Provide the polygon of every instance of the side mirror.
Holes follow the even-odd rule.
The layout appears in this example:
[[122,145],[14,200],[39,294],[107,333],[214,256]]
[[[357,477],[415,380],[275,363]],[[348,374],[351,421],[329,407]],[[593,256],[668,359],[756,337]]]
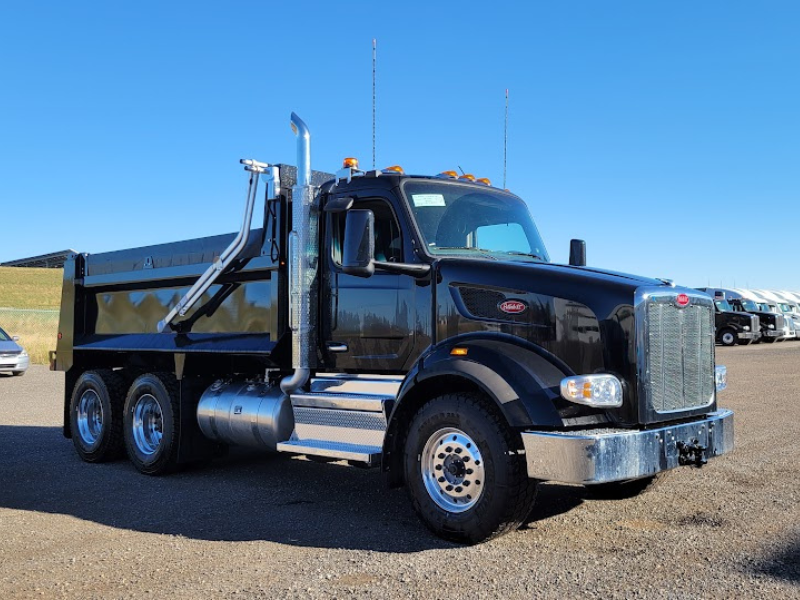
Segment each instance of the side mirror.
[[19,336],[15,335],[10,339],[15,342],[19,341]]
[[569,266],[586,266],[586,244],[585,240],[575,239],[570,240],[570,247]]
[[374,230],[374,215],[371,210],[359,209],[353,209],[346,212],[345,231],[343,245],[342,269],[344,273],[361,277],[370,277],[374,272],[375,268],[374,263],[375,245]]

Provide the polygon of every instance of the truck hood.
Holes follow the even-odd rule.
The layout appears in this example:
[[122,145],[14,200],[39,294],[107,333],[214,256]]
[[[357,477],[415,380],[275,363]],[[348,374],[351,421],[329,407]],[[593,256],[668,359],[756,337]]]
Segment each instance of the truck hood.
[[443,258],[438,261],[439,270],[450,283],[464,283],[470,285],[486,285],[496,288],[503,288],[568,299],[590,306],[598,317],[602,318],[608,314],[608,309],[613,309],[621,304],[633,305],[635,289],[644,286],[655,286],[670,287],[664,281],[650,278],[591,267],[578,267],[558,264],[508,260],[493,261],[482,259],[454,258]]

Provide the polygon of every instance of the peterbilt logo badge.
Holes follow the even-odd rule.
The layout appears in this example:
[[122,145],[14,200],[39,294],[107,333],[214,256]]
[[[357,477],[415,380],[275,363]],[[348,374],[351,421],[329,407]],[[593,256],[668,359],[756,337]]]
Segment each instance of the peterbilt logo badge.
[[520,314],[524,312],[527,308],[527,304],[523,301],[519,300],[507,300],[498,304],[498,309],[503,312],[509,314]]
[[688,295],[684,293],[680,293],[676,298],[676,304],[680,307],[685,307],[689,304],[690,300]]

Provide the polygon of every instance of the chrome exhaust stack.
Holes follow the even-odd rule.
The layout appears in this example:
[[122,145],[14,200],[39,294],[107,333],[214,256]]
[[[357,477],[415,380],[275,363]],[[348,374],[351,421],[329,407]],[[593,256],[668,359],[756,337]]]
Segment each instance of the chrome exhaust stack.
[[312,304],[311,299],[312,288],[316,275],[319,252],[317,234],[317,214],[314,206],[315,190],[311,183],[310,140],[310,131],[300,117],[291,113],[291,128],[297,136],[297,181],[292,190],[292,230],[289,235],[289,255],[288,259],[289,283],[289,324],[292,334],[292,366],[295,372],[281,381],[281,388],[285,394],[290,394],[306,384],[310,376],[310,360],[313,344]]

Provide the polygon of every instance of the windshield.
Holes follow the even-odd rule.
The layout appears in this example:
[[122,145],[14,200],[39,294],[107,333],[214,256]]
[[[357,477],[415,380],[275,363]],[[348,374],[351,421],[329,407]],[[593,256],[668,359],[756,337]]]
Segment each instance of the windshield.
[[786,304],[780,304],[780,309],[785,313],[789,313],[793,312],[793,308],[792,305]]
[[742,300],[741,303],[745,311],[750,312],[760,312],[761,309],[751,300]]
[[11,337],[2,329],[0,327],[0,341],[11,341]]
[[715,304],[718,310],[723,311],[733,311],[733,309],[729,303],[725,300],[717,300],[716,299]]
[[536,227],[524,202],[517,197],[488,187],[484,190],[471,185],[425,180],[408,180],[402,188],[429,253],[433,255],[477,255],[494,258],[508,258],[549,261],[549,257]]

